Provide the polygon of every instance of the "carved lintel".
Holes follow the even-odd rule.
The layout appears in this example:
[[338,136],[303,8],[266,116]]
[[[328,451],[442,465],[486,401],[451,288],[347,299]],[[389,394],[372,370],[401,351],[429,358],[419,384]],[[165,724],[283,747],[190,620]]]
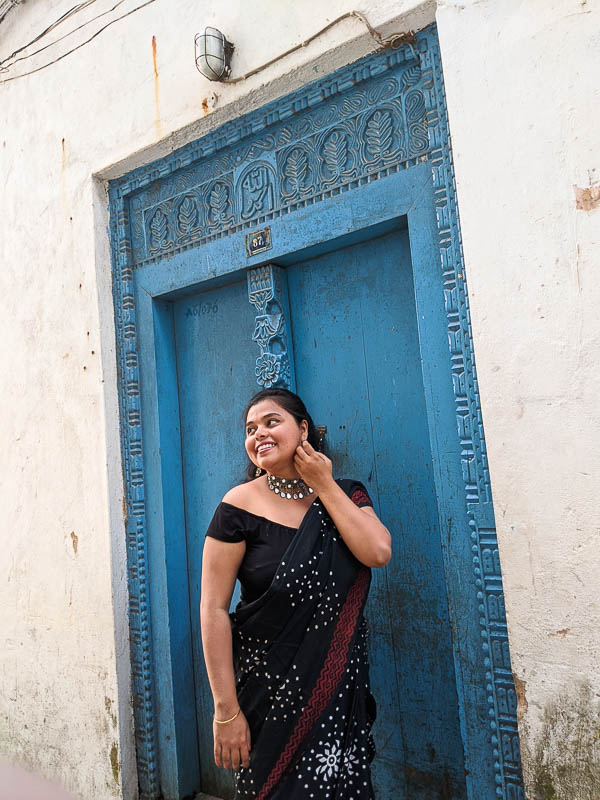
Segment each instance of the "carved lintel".
[[290,318],[286,274],[282,268],[272,264],[268,264],[248,270],[247,277],[249,301],[257,308],[254,331],[252,337],[260,349],[260,354],[256,360],[255,372],[258,385],[264,388],[275,386],[295,390],[295,380],[291,347],[292,340],[289,322]]

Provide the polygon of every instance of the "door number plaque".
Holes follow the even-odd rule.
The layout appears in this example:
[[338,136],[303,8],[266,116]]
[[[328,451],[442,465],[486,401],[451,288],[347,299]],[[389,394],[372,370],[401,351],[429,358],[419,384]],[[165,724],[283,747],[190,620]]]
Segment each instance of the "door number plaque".
[[266,228],[247,234],[245,239],[247,256],[253,256],[263,252],[271,248],[271,234],[270,227],[266,227]]

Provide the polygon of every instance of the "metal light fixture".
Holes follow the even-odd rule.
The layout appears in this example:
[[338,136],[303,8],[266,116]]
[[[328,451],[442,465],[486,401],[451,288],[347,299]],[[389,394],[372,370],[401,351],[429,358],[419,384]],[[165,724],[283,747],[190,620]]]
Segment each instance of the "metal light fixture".
[[226,39],[222,32],[215,28],[207,27],[203,32],[195,35],[195,61],[197,69],[207,78],[212,81],[219,81],[227,78],[231,72],[230,61],[235,46]]

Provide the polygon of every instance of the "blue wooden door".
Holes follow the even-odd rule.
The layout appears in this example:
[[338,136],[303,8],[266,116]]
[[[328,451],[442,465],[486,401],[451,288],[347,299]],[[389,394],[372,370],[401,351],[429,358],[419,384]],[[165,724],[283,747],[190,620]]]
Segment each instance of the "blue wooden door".
[[212,699],[202,656],[199,610],[202,550],[205,532],[214,509],[228,488],[242,481],[245,461],[242,414],[250,392],[256,391],[254,343],[251,338],[254,320],[254,309],[248,302],[246,278],[244,274],[236,281],[217,289],[211,289],[178,301],[174,308],[174,314],[179,392],[187,552],[195,690],[195,697],[189,700],[196,708],[200,769],[203,792],[227,799],[232,796],[232,776],[215,767],[212,756]]
[[297,388],[320,424],[327,424],[329,445],[338,476],[358,476],[366,485],[377,510],[393,535],[393,558],[386,570],[375,570],[368,609],[371,634],[370,654],[374,691],[379,706],[375,732],[378,755],[373,769],[377,800],[457,798],[465,797],[462,749],[441,548],[423,384],[408,233],[405,229],[293,266],[288,270]]
[[252,333],[254,310],[248,302],[245,275],[241,280],[188,297],[175,304],[174,315],[180,407],[186,532],[194,671],[195,697],[189,700],[196,705],[198,741],[203,791],[221,797],[231,797],[231,778],[222,770],[217,770],[212,759],[212,699],[204,665],[200,629],[200,575],[205,532],[215,507],[228,487],[242,481],[245,458],[242,415],[249,389],[255,385]]
[[[371,633],[370,648],[373,685],[378,707],[375,735],[378,752],[373,770],[377,800],[465,798],[464,766],[436,498],[433,476],[408,232],[404,229],[287,266],[286,272],[290,306],[292,350],[297,388],[317,422],[327,426],[327,444],[338,477],[357,477],[366,484],[378,512],[394,536],[394,558],[386,570],[375,570],[368,612]],[[212,510],[228,487],[241,480],[244,461],[242,411],[248,396],[256,390],[255,361],[258,351],[252,340],[255,311],[249,303],[244,279],[176,302],[175,314],[192,617],[196,679],[196,699],[203,790],[222,797],[231,797],[231,780],[212,766],[210,695],[204,673],[197,613],[203,538]]]
[[[380,704],[376,731],[379,753],[374,769],[378,798],[523,799],[514,687],[510,663],[492,498],[474,359],[440,56],[434,25],[403,45],[378,52],[219,127],[159,160],[110,181],[113,279],[124,478],[132,690],[140,796],[148,800],[180,800],[198,788],[228,798],[232,782],[212,766],[210,719],[212,707],[202,663],[198,611],[202,541],[210,516],[226,489],[241,479],[243,463],[241,410],[260,379],[278,371],[287,346],[289,373],[327,435],[337,474],[362,478],[394,536],[394,562],[375,576],[369,612],[374,686]],[[257,311],[249,302],[246,276],[272,262],[289,292],[287,340],[254,341]]]

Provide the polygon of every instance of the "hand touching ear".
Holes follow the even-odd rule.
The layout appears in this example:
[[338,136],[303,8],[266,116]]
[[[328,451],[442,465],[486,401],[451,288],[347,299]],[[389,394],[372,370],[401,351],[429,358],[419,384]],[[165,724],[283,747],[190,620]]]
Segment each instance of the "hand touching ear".
[[332,463],[330,459],[322,453],[317,452],[308,441],[304,441],[297,447],[294,459],[294,465],[301,478],[318,494],[333,482],[332,469]]

